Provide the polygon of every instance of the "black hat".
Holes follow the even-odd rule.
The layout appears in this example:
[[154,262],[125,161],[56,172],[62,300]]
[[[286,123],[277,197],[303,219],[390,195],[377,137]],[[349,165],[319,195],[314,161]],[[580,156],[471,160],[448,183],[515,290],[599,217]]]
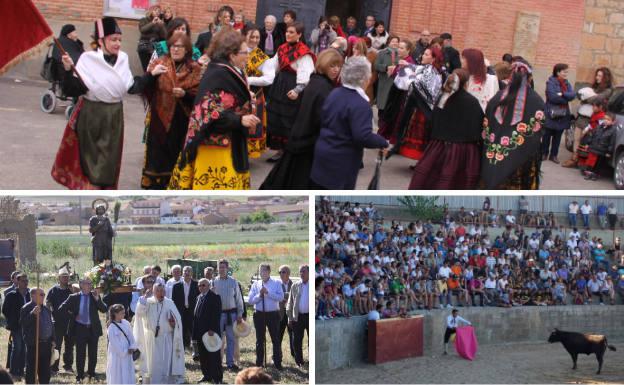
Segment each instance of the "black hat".
[[67,24],[63,26],[60,33],[61,36],[66,36],[70,33],[76,30],[76,27],[72,24]]
[[122,33],[116,21],[113,17],[105,17],[95,21],[95,30],[94,37],[97,39],[103,38],[110,35],[115,34],[120,34]]
[[447,33],[442,33],[439,37],[445,40],[447,39],[452,40],[452,36],[451,34],[446,32]]

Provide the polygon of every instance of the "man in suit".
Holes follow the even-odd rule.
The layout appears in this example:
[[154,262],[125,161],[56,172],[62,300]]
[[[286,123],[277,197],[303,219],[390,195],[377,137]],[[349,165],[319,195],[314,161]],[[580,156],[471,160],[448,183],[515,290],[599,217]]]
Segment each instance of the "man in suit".
[[191,266],[184,266],[183,270],[182,279],[177,283],[173,285],[172,294],[172,299],[182,318],[182,327],[183,343],[185,348],[190,346],[191,335],[193,330],[193,315],[199,293],[198,282],[193,279],[193,272]]
[[[26,348],[26,372],[25,379],[26,384],[35,384],[35,369],[37,346],[38,343],[38,384],[50,384],[51,368],[50,364],[52,349],[54,349],[55,332],[50,309],[43,305],[45,295],[43,290],[38,288],[30,289],[31,301],[22,307],[20,314],[20,322],[24,341]],[[37,314],[39,318],[39,337],[37,341],[36,334]]]
[[[11,273],[11,279],[12,285],[7,288],[3,291],[3,297],[6,301],[6,297],[8,293],[14,290],[17,286],[17,276],[22,272],[18,271],[15,271]],[[10,366],[10,362],[12,347],[12,342],[10,338],[9,337],[7,349],[7,354],[6,369],[9,370]]]
[[303,366],[303,349],[302,345],[304,334],[307,331],[309,338],[309,287],[308,283],[309,275],[309,265],[301,265],[299,270],[301,281],[293,284],[289,294],[287,306],[287,314],[289,323],[289,327],[293,329],[294,338],[293,342],[295,353],[295,361],[298,366]]
[[[67,328],[70,318],[67,313],[59,312],[60,305],[73,293],[69,284],[70,273],[68,267],[65,266],[59,270],[58,275],[59,283],[49,290],[46,299],[46,307],[53,313],[53,322],[55,330],[55,344],[60,353],[63,342],[65,340],[65,350],[63,355],[64,369],[68,372],[73,372],[72,368],[74,355],[73,356],[74,344],[71,338],[67,333]],[[60,359],[53,364],[51,372],[58,372]]]
[[293,335],[291,327],[288,326],[288,318],[286,312],[286,305],[289,297],[289,293],[293,283],[290,277],[290,267],[286,265],[279,266],[279,274],[281,281],[282,289],[284,293],[284,297],[282,301],[280,301],[279,308],[280,317],[279,334],[279,341],[280,347],[286,330],[288,331],[289,344],[292,357],[295,358],[295,354],[293,344]]
[[25,348],[19,320],[21,308],[31,300],[28,285],[28,279],[27,275],[23,273],[19,273],[16,277],[17,281],[17,287],[11,291],[7,293],[2,308],[2,312],[6,319],[7,323],[6,327],[10,332],[11,348],[10,373],[18,382],[24,374],[25,358]]
[[192,334],[192,338],[195,354],[198,354],[203,377],[199,382],[206,382],[221,383],[223,378],[223,374],[220,351],[214,352],[208,352],[205,347],[202,341],[202,336],[207,332],[211,335],[216,334],[221,337],[221,308],[222,308],[220,296],[210,290],[210,284],[207,278],[203,278],[199,280],[198,286],[201,293],[197,299],[197,303],[194,312]]
[[443,39],[443,49],[444,59],[445,65],[447,69],[447,73],[452,73],[456,69],[461,67],[461,62],[459,53],[452,45],[452,35],[449,33],[442,33],[439,37]]
[[76,348],[76,379],[79,384],[84,380],[84,370],[86,354],[88,347],[88,368],[87,373],[90,378],[95,377],[95,371],[97,360],[97,350],[99,338],[103,335],[102,328],[98,312],[106,312],[107,308],[102,299],[99,292],[99,287],[92,291],[92,284],[91,280],[85,278],[80,281],[80,292],[70,295],[64,303],[60,306],[59,311],[68,313],[70,318],[68,328],[68,334],[73,338]]
[[277,27],[277,18],[273,15],[266,15],[264,22],[264,27],[260,29],[260,37],[259,48],[269,56],[273,57],[277,51],[280,45],[282,45],[285,41],[285,37]]

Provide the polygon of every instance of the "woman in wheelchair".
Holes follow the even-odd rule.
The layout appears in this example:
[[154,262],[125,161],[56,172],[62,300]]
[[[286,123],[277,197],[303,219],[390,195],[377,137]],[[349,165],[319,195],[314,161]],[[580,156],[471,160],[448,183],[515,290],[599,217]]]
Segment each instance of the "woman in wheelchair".
[[[597,180],[599,177],[598,170],[602,160],[609,158],[612,156],[616,134],[615,118],[615,114],[611,112],[598,111],[602,113],[602,119],[598,121],[596,127],[588,129],[583,135],[581,140],[581,144],[578,149],[579,163],[582,172],[587,180]],[[594,111],[603,107],[594,105]]]

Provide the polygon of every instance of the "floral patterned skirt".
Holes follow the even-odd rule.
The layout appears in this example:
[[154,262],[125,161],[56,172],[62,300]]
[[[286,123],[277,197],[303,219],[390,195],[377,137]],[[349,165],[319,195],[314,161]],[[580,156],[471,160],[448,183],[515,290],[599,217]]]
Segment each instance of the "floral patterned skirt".
[[169,185],[169,189],[178,190],[245,190],[250,189],[250,171],[240,173],[235,170],[233,165],[231,147],[221,147],[204,145],[200,145],[197,151],[197,155],[194,161],[187,164],[181,171],[178,166],[175,167]]

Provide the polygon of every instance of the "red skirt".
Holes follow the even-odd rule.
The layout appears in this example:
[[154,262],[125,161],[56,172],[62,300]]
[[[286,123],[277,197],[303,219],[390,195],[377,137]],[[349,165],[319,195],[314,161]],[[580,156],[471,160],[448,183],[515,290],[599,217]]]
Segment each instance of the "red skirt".
[[421,159],[416,166],[408,189],[448,189],[463,190],[474,189],[477,185],[480,175],[481,147],[476,143],[454,143],[437,140],[433,140],[427,146]]
[[409,121],[409,125],[400,148],[399,154],[411,159],[418,160],[422,158],[426,145],[426,118],[423,112],[418,108],[412,115]]

